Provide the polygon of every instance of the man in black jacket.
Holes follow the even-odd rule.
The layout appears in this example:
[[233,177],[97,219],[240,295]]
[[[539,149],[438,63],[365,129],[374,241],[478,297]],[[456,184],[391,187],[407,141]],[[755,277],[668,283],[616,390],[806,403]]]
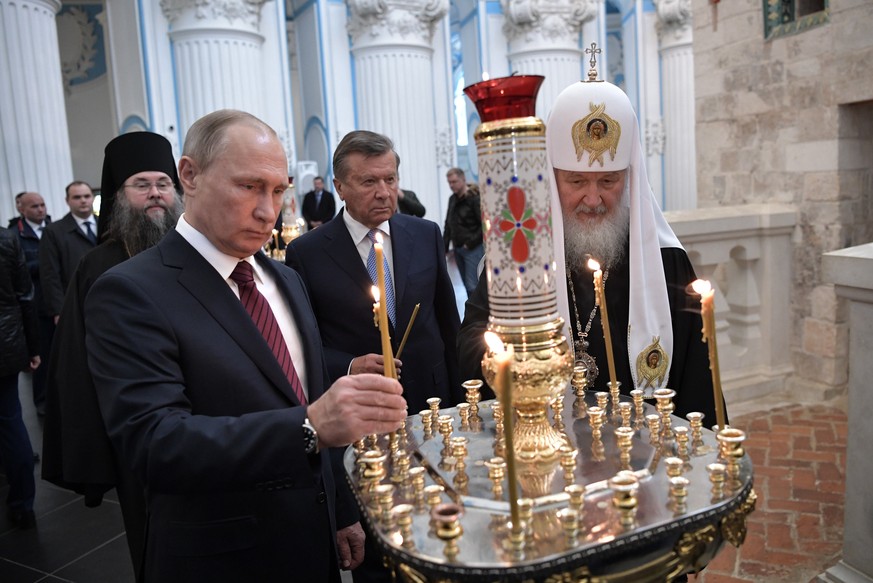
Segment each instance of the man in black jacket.
[[459,168],[451,168],[447,173],[448,183],[453,193],[449,200],[443,236],[448,254],[450,250],[450,243],[454,250],[454,257],[468,295],[475,290],[478,277],[477,268],[484,254],[479,190],[477,185],[468,185],[463,171]]
[[322,176],[316,176],[313,181],[313,190],[306,194],[303,201],[301,212],[309,230],[313,229],[332,219],[336,210],[336,204],[334,198],[333,193],[324,189],[324,181]]
[[36,315],[33,303],[33,287],[18,239],[12,231],[0,230],[0,457],[9,486],[6,498],[8,518],[22,529],[32,527],[35,522],[33,507],[35,490],[33,453],[27,430],[23,421],[20,402],[18,396],[18,375],[21,370],[34,371],[40,363]]

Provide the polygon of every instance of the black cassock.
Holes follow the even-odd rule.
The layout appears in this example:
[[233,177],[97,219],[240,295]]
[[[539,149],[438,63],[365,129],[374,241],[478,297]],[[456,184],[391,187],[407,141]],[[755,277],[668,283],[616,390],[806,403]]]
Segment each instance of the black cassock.
[[[682,416],[695,410],[705,414],[704,426],[710,427],[716,423],[714,401],[707,346],[702,341],[699,296],[688,293],[688,285],[697,278],[685,251],[677,248],[661,248],[661,254],[664,268],[673,328],[673,360],[667,386],[676,391],[674,415]],[[605,288],[617,378],[621,383],[621,392],[626,395],[634,388],[628,354],[629,267],[626,254],[622,263],[609,269]],[[483,339],[489,313],[486,278],[484,271],[476,289],[466,303],[465,315],[458,337],[458,347],[462,379],[482,378],[481,360],[486,348]],[[599,369],[599,375],[589,390],[606,391],[609,374],[599,308],[587,336],[589,354],[593,356]],[[579,318],[583,331],[594,306],[593,274],[588,268],[573,269],[573,280]],[[571,306],[571,320],[568,324],[573,336],[572,341],[578,339],[576,317],[572,307],[572,296],[568,290]]]
[[104,493],[117,487],[133,563],[138,568],[145,540],[146,510],[142,489],[131,470],[126,467],[120,467],[105,429],[88,363],[85,339],[84,306],[86,295],[98,277],[111,268],[129,258],[122,244],[110,239],[85,255],[78,265],[64,299],[64,304],[54,336],[49,366],[43,441],[42,478],[59,486],[84,495],[86,507],[100,506]]

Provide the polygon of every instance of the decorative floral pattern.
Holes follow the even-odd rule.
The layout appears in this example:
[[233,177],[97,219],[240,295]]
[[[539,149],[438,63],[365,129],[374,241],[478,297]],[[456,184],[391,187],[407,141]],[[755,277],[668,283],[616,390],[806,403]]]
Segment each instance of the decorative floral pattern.
[[508,207],[502,210],[499,229],[504,233],[503,237],[506,244],[511,244],[511,256],[516,263],[526,263],[530,253],[530,243],[534,238],[534,231],[537,227],[538,222],[534,215],[533,209],[527,206],[525,193],[522,188],[515,186],[509,188],[506,195]]

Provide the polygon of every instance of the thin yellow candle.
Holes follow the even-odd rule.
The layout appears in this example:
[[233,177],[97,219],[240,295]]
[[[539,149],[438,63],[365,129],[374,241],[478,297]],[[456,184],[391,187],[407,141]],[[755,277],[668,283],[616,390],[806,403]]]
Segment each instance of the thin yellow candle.
[[708,344],[708,348],[714,395],[716,411],[716,418],[719,429],[724,429],[726,425],[726,417],[722,389],[720,381],[720,374],[717,349],[714,308],[714,291],[709,281],[699,279],[692,282],[692,289],[701,296],[701,314],[703,322],[702,339]]
[[593,259],[589,259],[588,263],[588,267],[594,271],[595,304],[600,306],[601,314],[601,321],[607,358],[610,381],[613,387],[616,386],[617,381],[614,361],[613,348],[611,338],[611,333],[608,320],[608,313],[603,282],[603,273],[598,262]]
[[394,364],[393,352],[390,341],[387,311],[387,299],[385,279],[382,238],[380,233],[377,233],[374,245],[377,273],[377,284],[379,292],[379,311],[378,313],[381,342],[384,364],[383,363],[384,376],[391,378],[396,378],[396,370]]
[[420,307],[420,303],[417,303],[415,306],[406,329],[399,346],[398,351],[396,358],[399,360],[406,343]]
[[497,366],[494,388],[500,401],[504,416],[503,428],[505,447],[505,458],[507,466],[507,474],[512,530],[519,533],[521,528],[518,505],[518,498],[514,448],[513,443],[513,432],[514,416],[512,408],[512,362],[514,358],[514,348],[511,343],[505,347],[503,343],[495,333],[488,331],[485,335],[485,340],[494,355],[494,361]]

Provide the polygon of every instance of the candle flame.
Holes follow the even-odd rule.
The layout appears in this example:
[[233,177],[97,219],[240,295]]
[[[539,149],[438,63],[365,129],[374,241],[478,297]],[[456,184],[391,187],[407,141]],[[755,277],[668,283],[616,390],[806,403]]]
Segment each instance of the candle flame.
[[381,232],[377,232],[375,235],[375,239],[377,244],[382,245],[383,243],[383,238]]
[[493,353],[498,354],[505,352],[505,346],[504,344],[497,334],[491,331],[486,331],[484,334],[484,339],[489,348]]
[[272,228],[272,234],[275,235],[278,233],[278,230],[274,228],[273,230]]
[[696,294],[703,295],[711,291],[712,287],[709,281],[701,279],[697,279],[690,285]]
[[517,276],[517,280],[516,283],[519,294],[522,290],[522,280],[520,276]]
[[588,268],[592,270],[592,271],[596,271],[600,270],[600,264],[595,259],[591,258],[590,257],[587,263]]
[[372,296],[373,294],[374,300],[375,302],[379,302],[380,298],[380,294],[379,289],[377,286],[371,286]]
[[489,80],[490,78],[490,77],[487,71],[483,71],[482,76],[482,80],[485,81]]

